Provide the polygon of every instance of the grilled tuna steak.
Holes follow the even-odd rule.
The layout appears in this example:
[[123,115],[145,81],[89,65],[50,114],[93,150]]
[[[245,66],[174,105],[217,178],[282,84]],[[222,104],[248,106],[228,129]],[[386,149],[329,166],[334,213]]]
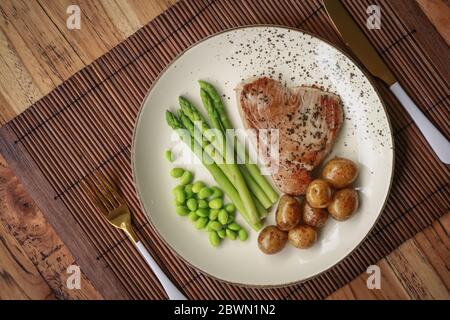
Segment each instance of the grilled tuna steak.
[[[284,86],[279,82],[266,77],[262,77],[241,83],[236,89],[240,113],[246,128],[255,129],[278,129],[279,149],[278,170],[272,176],[279,189],[286,194],[295,195],[304,194],[307,186],[311,179],[310,172],[321,163],[332,147],[343,122],[343,114],[341,100],[337,95],[312,87],[299,86],[290,89]],[[259,155],[267,163],[275,160],[263,153]],[[258,150],[266,150],[268,146],[260,145]]]

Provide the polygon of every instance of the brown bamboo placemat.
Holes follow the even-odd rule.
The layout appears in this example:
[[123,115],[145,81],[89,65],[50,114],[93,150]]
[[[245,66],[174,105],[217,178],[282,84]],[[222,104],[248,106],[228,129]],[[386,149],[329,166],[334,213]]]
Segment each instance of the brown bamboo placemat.
[[[174,255],[155,234],[141,210],[133,186],[130,159],[132,132],[139,106],[152,83],[164,67],[183,50],[199,40],[213,33],[236,26],[262,23],[292,26],[312,32],[347,50],[333,29],[319,0],[301,1],[242,0],[238,1],[212,0],[179,2],[115,48],[76,74],[1,129],[1,151],[73,254],[82,270],[105,298],[163,298],[164,294],[151,272],[124,234],[110,227],[90,203],[79,182],[99,170],[117,184],[134,212],[134,224],[140,236],[153,255],[190,298],[203,299],[225,298],[234,299],[304,299],[323,298],[347,283],[409,238],[448,211],[449,189],[449,172],[447,167],[439,162],[410,118],[383,84],[378,85],[386,103],[394,131],[396,146],[396,162],[394,182],[391,195],[379,222],[363,244],[350,256],[329,271],[305,283],[278,289],[256,289],[239,287],[217,281],[188,266]],[[350,1],[344,3],[361,26],[365,26],[368,4],[380,4],[382,14],[382,26],[380,30],[363,29],[410,94],[431,120],[449,137],[449,80],[450,50],[414,1]]]

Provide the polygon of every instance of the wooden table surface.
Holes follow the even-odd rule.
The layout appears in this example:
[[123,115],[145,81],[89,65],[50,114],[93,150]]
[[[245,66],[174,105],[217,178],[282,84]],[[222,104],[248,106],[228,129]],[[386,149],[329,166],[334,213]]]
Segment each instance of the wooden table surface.
[[[65,80],[119,43],[171,5],[175,0],[1,0],[0,5],[0,121],[2,125],[48,93]],[[80,290],[69,290],[66,285],[67,274],[65,269],[75,261],[28,193],[0,155],[0,299],[97,299],[101,297],[87,279],[83,277]],[[450,277],[450,214],[446,214],[431,226],[406,242],[385,258],[378,262],[382,277],[381,290],[369,290],[366,285],[367,274],[363,274],[347,285],[331,295],[328,299],[449,299]],[[450,44],[450,0],[417,0],[427,15],[445,39]],[[77,3],[81,10],[81,30],[70,30],[66,27],[67,7]],[[97,28],[93,29],[83,27],[83,19],[95,21]]]

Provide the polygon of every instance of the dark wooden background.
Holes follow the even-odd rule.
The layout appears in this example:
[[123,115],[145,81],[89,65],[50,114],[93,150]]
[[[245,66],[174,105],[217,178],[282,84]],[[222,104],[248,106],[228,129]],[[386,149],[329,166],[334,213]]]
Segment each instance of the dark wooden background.
[[[2,0],[0,4],[0,125],[6,122],[48,93],[65,80],[119,43],[172,4],[176,0],[103,0],[93,1],[47,0],[30,1],[24,0]],[[65,285],[67,266],[73,263],[73,257],[43,216],[5,161],[0,157],[0,299],[9,299],[102,298],[87,279],[83,279],[82,290],[68,290]],[[450,277],[449,269],[450,261],[450,215],[446,214],[429,228],[407,241],[379,263],[383,277],[381,290],[368,290],[366,286],[366,274],[362,275],[330,296],[331,299],[353,298],[360,299],[449,299]],[[450,5],[448,0],[416,0],[439,31],[450,43]],[[69,31],[66,26],[66,8],[72,4],[78,4],[82,11],[82,30]]]

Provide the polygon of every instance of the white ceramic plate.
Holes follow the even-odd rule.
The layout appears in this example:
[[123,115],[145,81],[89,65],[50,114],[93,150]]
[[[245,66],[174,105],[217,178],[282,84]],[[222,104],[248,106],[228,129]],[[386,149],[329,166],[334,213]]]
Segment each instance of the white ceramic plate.
[[[134,179],[145,211],[154,227],[169,246],[186,261],[210,276],[233,283],[252,286],[283,286],[304,280],[323,272],[344,258],[359,245],[373,227],[383,208],[390,188],[393,168],[393,145],[390,125],[381,100],[370,81],[355,63],[339,50],[322,40],[300,31],[281,27],[267,26],[251,26],[232,30],[215,35],[198,43],[183,53],[169,65],[152,87],[143,104],[135,130],[133,149]],[[235,127],[240,129],[242,125],[235,98],[234,89],[240,80],[265,74],[286,82],[288,86],[305,85],[319,85],[341,96],[344,104],[345,120],[342,130],[330,156],[339,155],[356,161],[360,167],[360,176],[356,183],[361,198],[359,211],[348,221],[339,223],[331,219],[320,233],[319,241],[311,249],[299,250],[288,245],[281,253],[269,256],[260,252],[257,246],[257,233],[249,228],[250,234],[248,242],[224,241],[219,248],[210,247],[207,232],[195,230],[187,218],[176,215],[171,190],[177,183],[169,174],[170,168],[184,162],[185,147],[175,147],[176,163],[170,164],[164,159],[164,151],[175,145],[173,132],[167,125],[165,119],[165,109],[177,109],[178,96],[182,94],[201,107],[197,80],[202,79],[212,82],[223,95],[228,113]],[[213,180],[201,164],[181,165],[195,172],[196,178],[214,184]],[[269,225],[274,222],[273,211],[268,218]]]

